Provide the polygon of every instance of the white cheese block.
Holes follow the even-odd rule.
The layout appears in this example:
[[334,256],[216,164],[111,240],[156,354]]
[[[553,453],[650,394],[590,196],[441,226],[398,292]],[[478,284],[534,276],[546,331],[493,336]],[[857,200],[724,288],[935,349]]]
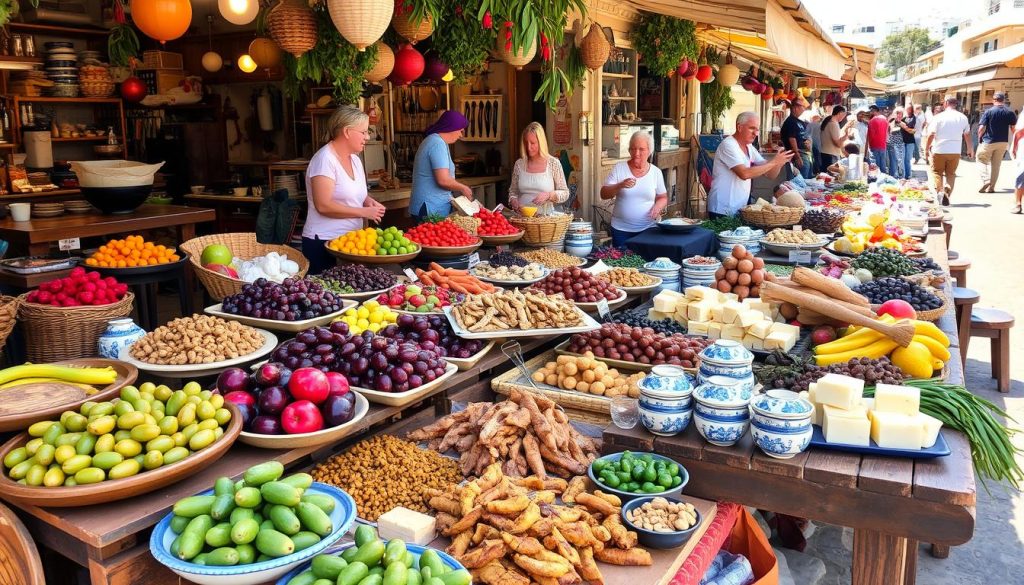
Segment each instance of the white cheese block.
[[875,410],[871,412],[871,439],[880,447],[902,449],[920,449],[924,442],[924,423],[916,416],[910,416],[903,414]]
[[742,343],[747,349],[760,351],[764,351],[764,343],[763,339],[753,335],[748,332],[742,339]]
[[920,389],[913,387],[885,384],[877,384],[875,393],[874,410],[904,414],[911,416],[919,413],[920,401]]
[[797,334],[789,333],[783,331],[771,332],[765,337],[764,342],[765,350],[773,350],[778,349],[787,352],[791,350],[795,345],[797,340]]
[[654,310],[665,313],[670,313],[674,312],[676,304],[682,296],[681,294],[675,291],[667,290],[661,290],[653,299],[653,306]]
[[710,310],[711,321],[719,323],[727,323],[723,319],[723,315],[724,305],[713,305]]
[[692,286],[685,289],[685,295],[688,299],[696,301],[702,300],[707,298],[717,301],[719,298],[720,292],[716,289],[705,286]]
[[684,296],[679,298],[676,302],[675,307],[675,312],[680,313],[685,317],[687,312],[687,308],[691,301]]
[[721,338],[723,324],[715,322],[708,322],[708,338],[712,340],[716,340]]
[[650,308],[648,313],[648,317],[650,320],[659,321],[665,319],[674,317],[675,312],[664,312],[658,311],[653,308]]
[[[829,373],[817,381],[815,393],[816,400],[820,403],[850,410],[860,403],[863,393],[864,381],[844,375]],[[767,338],[771,340],[771,335],[777,335],[773,333]]]
[[713,301],[705,299],[690,304],[687,308],[687,316],[689,320],[704,321],[709,321],[711,318],[711,308],[717,304]]
[[743,306],[741,303],[734,301],[728,301],[723,306],[722,323],[731,324],[735,323],[739,313],[743,310]]
[[681,312],[677,312],[673,314],[673,319],[678,323],[686,327],[688,323],[688,319],[685,311]]
[[692,335],[708,336],[709,332],[709,322],[697,320],[689,320],[687,327],[687,332]]
[[923,428],[922,435],[922,448],[931,448],[936,442],[942,426],[942,422],[928,414],[919,412],[916,417],[922,424]]
[[870,445],[871,422],[868,418],[866,411],[862,409],[847,411],[828,405],[823,405],[823,412],[822,431],[827,443],[838,443],[861,446],[866,446]]
[[739,298],[737,294],[733,293],[722,293],[721,295],[724,302],[728,302],[733,301],[738,302]]
[[772,325],[771,321],[761,320],[751,325],[747,330],[748,333],[763,340],[765,338],[769,335],[771,326]]
[[745,328],[749,327],[764,320],[764,316],[760,311],[754,310],[744,310],[739,312],[738,316],[734,322]]
[[775,323],[771,325],[771,333],[782,332],[789,333],[799,338],[800,327],[783,322],[781,323]]
[[745,335],[745,331],[744,328],[738,325],[723,325],[721,338],[728,340],[741,341]]
[[409,543],[425,546],[435,538],[435,518],[425,514],[402,507],[395,507],[378,518],[378,532],[381,538],[386,540],[397,538]]

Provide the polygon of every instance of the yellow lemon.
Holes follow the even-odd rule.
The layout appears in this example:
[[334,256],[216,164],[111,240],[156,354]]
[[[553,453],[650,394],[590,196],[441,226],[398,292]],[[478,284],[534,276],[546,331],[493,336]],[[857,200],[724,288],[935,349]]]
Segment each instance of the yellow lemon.
[[907,348],[898,347],[890,354],[890,358],[893,364],[900,368],[907,375],[915,378],[924,379],[931,378],[933,374],[933,357],[928,347],[917,341],[912,341]]

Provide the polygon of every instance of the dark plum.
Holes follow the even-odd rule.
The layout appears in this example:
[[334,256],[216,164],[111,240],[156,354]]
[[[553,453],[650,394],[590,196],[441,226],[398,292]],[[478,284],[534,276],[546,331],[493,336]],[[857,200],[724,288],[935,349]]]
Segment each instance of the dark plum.
[[334,395],[328,396],[320,406],[321,413],[327,426],[335,426],[343,424],[350,421],[355,413],[354,404],[343,396]]
[[383,392],[391,392],[393,389],[393,385],[391,377],[386,374],[379,374],[376,378],[374,386],[376,390]]
[[266,387],[276,385],[281,383],[282,368],[282,364],[273,362],[269,362],[259,367],[253,376],[255,382],[260,386]]
[[282,434],[283,430],[278,418],[271,416],[261,415],[254,418],[250,427],[250,433],[273,435]]
[[269,414],[276,415],[280,414],[290,401],[291,403],[291,397],[283,387],[279,386],[271,386],[262,391],[258,400],[258,406],[260,414]]

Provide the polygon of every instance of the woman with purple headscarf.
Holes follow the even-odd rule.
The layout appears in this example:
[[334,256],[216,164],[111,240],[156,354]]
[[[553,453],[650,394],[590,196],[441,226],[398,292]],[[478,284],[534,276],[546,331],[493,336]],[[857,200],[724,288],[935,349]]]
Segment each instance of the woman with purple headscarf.
[[426,137],[422,142],[414,158],[412,187],[409,211],[412,217],[422,220],[429,215],[439,215],[446,216],[451,213],[450,197],[462,195],[473,199],[472,189],[455,179],[455,167],[450,151],[450,145],[456,142],[462,135],[463,130],[468,126],[468,121],[461,113],[450,110],[444,112],[435,123],[426,130]]

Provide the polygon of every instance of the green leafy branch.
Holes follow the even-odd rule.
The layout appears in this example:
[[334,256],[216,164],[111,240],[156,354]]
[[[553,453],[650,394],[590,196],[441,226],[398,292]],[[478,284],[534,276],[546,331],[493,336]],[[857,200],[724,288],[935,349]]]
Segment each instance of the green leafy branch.
[[297,59],[290,54],[284,53],[285,76],[283,86],[285,94],[294,99],[299,97],[304,82],[321,83],[328,79],[333,87],[333,97],[341,104],[355,104],[362,93],[364,74],[374,67],[377,57],[377,49],[374,45],[361,52],[341,36],[331,20],[326,8],[321,4],[316,8],[318,40],[315,46]]
[[644,14],[631,36],[633,46],[640,55],[640,61],[653,74],[667,76],[676,69],[680,61],[685,57],[696,60],[698,53],[695,24],[691,21],[680,19],[671,16],[649,13]]
[[474,16],[478,10],[481,0],[466,0],[460,3],[452,2],[445,3],[440,21],[444,29],[434,34],[430,39],[434,50],[442,61],[449,66],[456,82],[463,83],[484,69],[490,50],[494,47],[495,36],[493,31],[485,28]]

